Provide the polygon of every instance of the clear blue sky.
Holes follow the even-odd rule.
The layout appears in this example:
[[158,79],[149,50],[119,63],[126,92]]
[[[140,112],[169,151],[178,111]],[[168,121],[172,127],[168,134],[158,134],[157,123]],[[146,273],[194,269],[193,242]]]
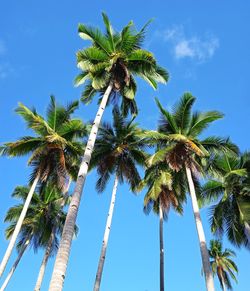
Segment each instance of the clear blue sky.
[[[50,94],[54,94],[61,103],[80,98],[81,88],[73,88],[73,80],[77,73],[75,52],[87,44],[77,36],[77,26],[79,22],[102,26],[100,14],[103,10],[110,16],[113,26],[119,29],[133,19],[138,28],[153,17],[154,21],[150,26],[145,44],[146,48],[154,52],[160,64],[169,70],[171,78],[167,86],[161,86],[156,92],[140,81],[137,100],[140,111],[138,119],[142,126],[155,129],[158,117],[157,109],[153,100],[156,95],[165,106],[170,107],[184,91],[191,91],[197,98],[196,109],[204,110],[215,109],[225,112],[225,118],[210,128],[207,134],[228,135],[244,150],[249,149],[250,101],[249,97],[250,87],[249,77],[250,55],[250,3],[246,1],[179,1],[148,0],[128,1],[47,1],[1,1],[0,8],[0,113],[1,129],[0,142],[10,141],[27,134],[24,124],[14,111],[19,100],[28,106],[35,106],[40,113],[44,113]],[[154,215],[146,216],[142,213],[143,194],[137,197],[130,193],[127,185],[119,187],[101,291],[159,291],[159,264],[158,219]],[[78,218],[79,234],[73,245],[65,281],[65,291],[92,290],[100,251],[112,185],[101,196],[97,195],[94,187],[96,176],[93,171],[88,177]],[[183,291],[198,291],[205,290],[204,280],[201,276],[201,262],[196,230],[189,202],[187,202],[183,218],[171,213],[165,228],[166,290]],[[3,221],[7,208],[16,203],[10,196],[15,186],[26,184],[31,170],[26,166],[27,158],[15,159],[0,158],[1,195],[0,212],[0,255],[1,259],[7,246],[3,233],[6,226]],[[42,258],[42,251],[35,255],[31,249],[24,256],[7,290],[14,291],[24,291],[33,289]],[[239,283],[234,290],[241,291],[249,291],[249,251],[237,250],[237,262],[239,269]],[[87,107],[81,106],[76,115],[85,120],[93,119],[97,106],[93,103]],[[53,263],[53,258],[48,265],[42,291],[48,289]],[[211,237],[206,210],[201,210],[208,242]],[[110,108],[105,114],[104,119],[110,120]],[[225,239],[224,246],[233,248]],[[218,281],[214,280],[219,291]]]

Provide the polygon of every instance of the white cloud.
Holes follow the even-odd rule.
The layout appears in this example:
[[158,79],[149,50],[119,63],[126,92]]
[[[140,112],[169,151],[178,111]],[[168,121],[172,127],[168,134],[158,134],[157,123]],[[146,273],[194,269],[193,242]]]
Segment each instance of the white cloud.
[[218,38],[212,35],[206,35],[203,37],[194,36],[190,37],[186,36],[183,26],[176,26],[171,29],[165,30],[163,34],[163,39],[173,45],[172,51],[176,59],[180,59],[189,58],[196,60],[201,63],[208,60],[213,57],[214,53],[219,46],[219,42]]
[[175,54],[176,58],[178,58],[191,57],[191,58],[195,56],[195,52],[193,48],[190,45],[189,41],[185,40],[183,40],[176,44],[176,45],[174,49],[175,50]]

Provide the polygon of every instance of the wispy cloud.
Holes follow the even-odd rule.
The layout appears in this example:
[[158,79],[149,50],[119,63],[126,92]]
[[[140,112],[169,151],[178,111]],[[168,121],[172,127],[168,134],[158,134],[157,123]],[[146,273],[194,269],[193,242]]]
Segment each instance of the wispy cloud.
[[187,36],[184,30],[183,26],[176,26],[166,30],[160,35],[163,36],[164,41],[169,42],[172,46],[172,51],[176,59],[181,59],[188,58],[193,59],[201,63],[206,61],[212,58],[219,46],[219,39],[211,34],[207,34],[201,37],[195,35],[191,36]]

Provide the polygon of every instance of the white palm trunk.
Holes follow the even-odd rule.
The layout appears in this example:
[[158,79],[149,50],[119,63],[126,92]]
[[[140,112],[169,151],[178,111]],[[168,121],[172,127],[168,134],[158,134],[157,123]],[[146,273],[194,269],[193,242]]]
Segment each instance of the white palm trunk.
[[222,282],[222,287],[223,291],[227,291],[226,290],[225,284],[223,279]]
[[159,228],[160,246],[160,291],[164,291],[164,247],[163,230],[163,212],[161,204],[161,202],[160,201],[159,212]]
[[92,127],[88,141],[85,151],[78,174],[78,176],[70,205],[68,211],[63,231],[61,240],[56,258],[49,289],[51,291],[60,291],[62,290],[66,272],[70,251],[72,241],[74,233],[74,229],[81,198],[83,188],[88,170],[89,164],[94,147],[95,142],[103,113],[104,113],[108,99],[113,87],[113,83],[111,81],[103,96]]
[[9,273],[0,289],[0,291],[4,291],[8,284],[19,263],[19,262],[23,255],[26,249],[30,242],[30,238],[28,238],[24,244],[18,255],[18,256]]
[[186,166],[186,173],[188,181],[190,194],[191,198],[194,215],[199,241],[202,260],[203,268],[205,276],[207,291],[215,291],[214,284],[214,282],[211,268],[210,264],[209,255],[206,243],[205,236],[201,219],[195,189],[193,181],[192,174],[190,168]]
[[40,291],[46,268],[48,260],[50,256],[55,236],[53,230],[52,232],[46,249],[45,254],[42,261],[39,272],[36,284],[34,290],[35,291]]
[[8,246],[4,256],[1,263],[0,268],[0,277],[1,277],[5,269],[7,264],[15,245],[17,238],[22,226],[22,224],[26,215],[28,209],[32,198],[36,187],[40,177],[37,175],[31,187],[27,196],[26,200],[19,218],[12,235]]
[[104,264],[106,256],[106,252],[111,226],[115,203],[117,190],[118,184],[118,176],[116,175],[113,188],[111,200],[108,214],[104,236],[103,240],[102,245],[101,253],[98,266],[96,277],[93,291],[99,291],[101,282]]

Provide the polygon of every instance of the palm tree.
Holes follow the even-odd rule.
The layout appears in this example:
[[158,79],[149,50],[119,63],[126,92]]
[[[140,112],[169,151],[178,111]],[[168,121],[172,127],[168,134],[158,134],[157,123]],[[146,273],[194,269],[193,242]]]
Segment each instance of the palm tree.
[[159,227],[160,249],[160,291],[164,291],[164,250],[163,227],[163,220],[168,218],[170,208],[172,208],[181,215],[183,212],[182,204],[185,200],[185,193],[186,191],[184,178],[181,172],[177,173],[171,171],[166,163],[158,163],[146,169],[145,176],[137,188],[137,191],[141,191],[145,187],[149,188],[148,189],[145,195],[144,202],[144,211],[147,215],[152,209],[159,217]]
[[138,33],[135,29],[132,21],[120,31],[115,33],[108,18],[103,12],[103,19],[106,30],[104,33],[97,28],[90,27],[80,23],[78,30],[80,37],[91,42],[91,46],[78,52],[77,57],[78,65],[82,72],[76,79],[76,85],[80,85],[89,80],[82,95],[82,101],[86,103],[90,102],[96,93],[100,93],[102,97],[100,103],[90,134],[86,148],[79,171],[78,177],[67,217],[55,264],[50,286],[50,291],[62,290],[64,280],[68,261],[73,234],[74,227],[80,203],[82,192],[84,185],[100,122],[108,101],[112,101],[112,97],[120,96],[122,100],[123,113],[128,113],[129,109],[132,113],[136,113],[136,104],[134,98],[137,88],[135,80],[136,75],[147,81],[153,88],[157,88],[157,82],[165,83],[168,79],[168,74],[163,68],[159,67],[152,53],[142,49],[142,45],[145,35],[146,24]]
[[99,134],[97,139],[95,148],[91,162],[91,167],[97,167],[98,179],[96,185],[98,192],[103,192],[112,174],[115,175],[114,183],[108,216],[105,229],[101,252],[93,291],[99,291],[101,282],[103,269],[105,261],[107,247],[111,226],[118,184],[119,182],[123,183],[125,179],[133,190],[141,180],[136,165],[144,165],[147,154],[142,150],[145,146],[138,137],[138,133],[140,130],[137,125],[133,122],[133,118],[131,121],[124,119],[117,107],[115,107],[113,111],[113,127],[108,123],[104,123],[100,128]]
[[[3,291],[7,286],[21,258],[28,246],[32,246],[35,250],[46,247],[46,255],[51,256],[56,250],[58,243],[58,236],[61,234],[66,215],[64,211],[62,210],[60,205],[65,199],[60,192],[55,187],[47,186],[42,191],[40,194],[34,193],[25,218],[18,236],[19,240],[17,244],[18,256],[3,284],[0,290]],[[11,237],[14,231],[30,188],[17,186],[11,196],[22,201],[21,203],[10,208],[7,213],[4,221],[10,223],[5,232],[7,240]],[[53,233],[53,240],[51,240],[51,236]]]
[[230,249],[226,249],[223,251],[222,247],[222,243],[218,240],[211,240],[210,243],[209,255],[211,259],[210,264],[211,262],[211,267],[214,275],[216,274],[219,280],[220,284],[221,287],[223,291],[227,291],[225,289],[232,290],[232,286],[230,280],[230,276],[237,284],[237,280],[236,277],[234,273],[238,273],[238,269],[236,265],[232,260],[231,257],[235,257],[235,253],[231,250]]
[[31,157],[27,163],[33,167],[31,178],[31,187],[25,203],[14,231],[3,259],[0,266],[0,277],[6,266],[13,249],[27,211],[38,182],[43,183],[49,181],[63,190],[68,176],[73,170],[72,166],[79,158],[83,151],[83,144],[78,139],[84,137],[87,133],[87,129],[80,119],[71,119],[71,116],[78,107],[78,102],[75,101],[64,107],[56,105],[55,97],[51,96],[51,100],[47,110],[46,119],[37,113],[35,109],[31,110],[22,104],[16,109],[17,113],[22,116],[26,123],[28,128],[34,131],[35,136],[26,136],[14,142],[10,142],[6,143],[1,147],[0,152],[3,155],[7,155],[12,157],[25,155],[31,153]]
[[154,143],[158,143],[160,146],[159,150],[149,159],[149,164],[154,164],[163,161],[167,162],[170,168],[176,171],[185,171],[188,183],[199,241],[204,272],[208,291],[214,291],[214,286],[212,273],[210,268],[208,251],[206,245],[205,236],[200,215],[196,194],[195,185],[194,181],[197,180],[198,173],[202,173],[202,167],[206,157],[215,152],[237,150],[235,145],[231,144],[229,140],[218,137],[209,137],[205,139],[198,138],[208,126],[214,121],[223,117],[221,113],[217,111],[201,112],[192,113],[192,107],[196,99],[189,93],[185,93],[180,100],[178,104],[174,107],[175,109],[171,112],[163,108],[159,101],[156,100],[158,106],[161,113],[161,118],[158,131],[151,131],[144,134],[147,139]]
[[212,177],[208,182],[203,185],[201,193],[202,193],[202,199],[204,204],[215,204],[211,207],[210,214],[210,219],[212,232],[220,236],[226,232],[228,240],[236,246],[239,247],[243,245],[249,248],[250,246],[250,222],[249,217],[247,217],[248,210],[250,203],[250,191],[249,187],[250,167],[250,153],[245,153],[239,156],[233,155],[229,155],[215,156],[212,160],[209,169],[210,176]]
[[[53,246],[56,241],[56,248],[58,245],[58,240],[56,236],[58,231],[58,225],[61,225],[60,218],[61,220],[61,216],[60,214],[62,210],[65,205],[69,204],[69,196],[68,192],[70,187],[71,181],[71,177],[68,182],[67,188],[66,188],[64,193],[62,193],[63,195],[57,202],[61,209],[55,217],[53,217],[53,228],[52,228],[50,237],[48,240],[46,247],[45,253],[41,264],[36,283],[34,290],[35,291],[40,291],[43,279],[45,274],[45,270],[49,259],[51,255],[53,250]],[[60,227],[60,234],[61,236],[61,231],[62,229]],[[53,191],[57,191],[54,187]],[[54,193],[57,194],[57,193],[58,192]],[[76,230],[77,232],[77,227]]]

